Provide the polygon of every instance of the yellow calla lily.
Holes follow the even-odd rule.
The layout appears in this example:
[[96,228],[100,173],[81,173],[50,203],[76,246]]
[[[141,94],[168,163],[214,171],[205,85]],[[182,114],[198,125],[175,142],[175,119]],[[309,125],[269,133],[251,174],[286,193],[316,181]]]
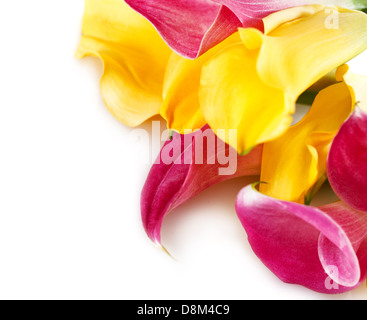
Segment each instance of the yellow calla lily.
[[311,191],[317,181],[323,178],[326,172],[327,157],[331,143],[341,126],[354,109],[356,104],[362,109],[367,110],[365,102],[367,98],[366,90],[367,76],[355,74],[349,71],[348,65],[343,65],[336,70],[335,79],[341,83],[328,87],[319,93],[310,111],[301,122],[287,130],[284,135],[273,141],[264,144],[262,171],[261,179],[269,183],[261,185],[260,189],[264,193],[283,200],[305,202],[311,199],[305,199],[305,195]]
[[[297,98],[309,87],[331,71],[363,51],[367,48],[367,14],[338,7],[314,5],[289,9],[275,13],[264,19],[265,34],[255,29],[248,28],[239,30],[243,44],[235,44],[222,50],[203,66],[199,96],[201,112],[209,125],[216,133],[218,129],[238,129],[237,145],[232,145],[242,154],[258,144],[273,140],[285,132],[291,124]],[[337,17],[336,23],[331,19]]]
[[129,126],[136,126],[158,113],[163,101],[162,95],[164,75],[169,57],[172,52],[161,38],[153,26],[144,18],[128,6],[123,0],[86,0],[81,41],[76,55],[79,59],[88,56],[95,56],[101,59],[104,65],[104,72],[100,84],[103,97],[108,108],[117,119]]
[[185,133],[185,129],[199,129],[206,125],[206,121],[201,112],[198,93],[199,89],[202,66],[216,54],[229,45],[235,43],[240,43],[241,41],[238,33],[235,33],[207,52],[195,60],[186,59],[175,53],[172,54],[168,63],[166,73],[164,84],[163,93],[164,102],[160,110],[161,115],[167,122],[168,127],[180,133]]
[[[201,109],[208,123],[221,139],[229,143],[225,135],[226,131],[218,129],[238,129],[238,145],[232,145],[241,154],[247,152],[256,145],[280,135],[291,124],[292,119],[288,114],[293,112],[294,104],[292,99],[279,89],[268,85],[260,78],[255,64],[258,54],[256,50],[249,50],[241,44],[226,48],[207,65],[203,68],[201,81],[200,96]],[[214,75],[220,75],[217,79]],[[223,131],[223,137],[219,134]]]
[[282,136],[275,140],[264,144],[261,178],[267,184],[263,184],[259,187],[261,192],[275,198],[288,201],[295,201],[303,203],[306,195],[318,180],[322,178],[326,173],[326,161],[331,142],[341,126],[351,113],[354,107],[352,96],[346,84],[342,82],[331,86],[321,91],[316,98],[313,105],[308,113],[300,122],[289,128]]

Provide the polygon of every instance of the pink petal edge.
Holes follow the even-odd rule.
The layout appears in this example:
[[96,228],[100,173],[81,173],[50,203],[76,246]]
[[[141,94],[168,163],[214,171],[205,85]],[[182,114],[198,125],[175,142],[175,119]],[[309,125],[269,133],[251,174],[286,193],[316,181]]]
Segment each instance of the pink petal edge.
[[[260,173],[262,150],[262,145],[256,148],[246,156],[238,156],[237,152],[223,142],[217,140],[213,131],[207,126],[202,129],[190,135],[180,135],[175,133],[171,141],[167,141],[163,147],[159,156],[156,162],[152,167],[142,191],[141,198],[141,209],[143,225],[149,238],[154,242],[161,245],[161,229],[164,217],[173,210],[178,207],[209,187],[220,182],[234,178],[244,176],[256,176]],[[218,154],[225,154],[230,156],[229,161],[237,164],[237,171],[228,175],[220,175],[220,170],[224,168],[223,161],[218,161]],[[195,160],[197,156],[196,150],[204,150],[203,159],[203,164],[195,164]],[[208,152],[208,142],[211,139],[216,139],[215,150]],[[163,157],[169,153],[171,154],[173,162],[165,164]],[[181,152],[175,156],[170,151],[176,148],[180,148]],[[202,139],[200,134],[205,134],[209,139]],[[186,137],[191,143],[184,142]]]
[[367,212],[367,113],[358,107],[356,107],[355,111],[347,121],[343,125],[333,141],[328,157],[327,170],[330,183],[336,194],[345,202],[353,208]]
[[262,262],[277,276],[286,283],[298,284],[318,292],[331,294],[346,292],[360,285],[367,275],[367,214],[353,209],[341,202],[317,208],[279,200],[264,195],[258,192],[254,186],[248,186],[239,193],[236,202],[236,208],[238,216],[247,233],[252,249]]

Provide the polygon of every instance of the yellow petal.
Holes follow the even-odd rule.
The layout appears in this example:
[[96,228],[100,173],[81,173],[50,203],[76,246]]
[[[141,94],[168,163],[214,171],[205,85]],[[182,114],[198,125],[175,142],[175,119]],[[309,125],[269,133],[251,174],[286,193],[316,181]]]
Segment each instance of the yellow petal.
[[[300,95],[315,83],[344,63],[367,48],[367,14],[342,8],[317,5],[289,9],[276,13],[265,19],[266,35],[255,29],[250,28],[238,30],[244,46],[234,45],[221,51],[205,64],[202,71],[200,94],[200,103],[202,114],[215,133],[218,129],[238,129],[237,149],[239,153],[245,152],[258,144],[278,138],[289,126],[295,109],[295,103]],[[338,24],[336,30],[334,23],[336,15]]]
[[136,126],[158,113],[163,101],[162,97],[163,83],[166,67],[171,51],[148,21],[133,10],[122,0],[86,0],[81,41],[76,55],[79,59],[88,56],[96,56],[102,60],[104,67],[104,71],[100,84],[102,93],[106,106],[117,119],[129,126]]
[[307,91],[312,92],[318,92],[338,82],[336,78],[336,73],[337,69],[335,69],[333,70],[324,76],[318,81],[313,84],[312,86],[307,89]]
[[264,34],[269,34],[283,24],[303,18],[312,16],[314,14],[322,10],[326,7],[322,5],[304,5],[306,6],[301,6],[289,8],[279,11],[275,13],[271,14],[263,19],[264,29]]
[[263,158],[261,180],[268,183],[261,185],[261,192],[276,198],[288,201],[298,201],[303,203],[305,195],[312,187],[326,172],[326,161],[331,142],[340,127],[350,114],[353,108],[352,103],[352,99],[348,87],[343,83],[338,83],[327,88],[321,91],[316,98],[314,103],[307,115],[298,123],[287,130],[282,136],[275,140],[264,144]]
[[[295,98],[306,89],[325,75],[342,64],[348,61],[362,52],[367,48],[367,15],[362,12],[349,10],[338,7],[326,7],[318,5],[314,6],[307,6],[308,10],[301,11],[297,8],[285,10],[289,12],[299,12],[300,18],[281,24],[271,30],[264,38],[258,62],[258,70],[261,77],[270,85],[287,90],[290,95]],[[265,24],[276,18],[278,14],[274,14],[265,19]]]
[[196,60],[188,60],[174,53],[172,53],[167,66],[166,76],[164,81],[163,94],[164,103],[160,109],[160,113],[167,122],[167,127],[180,133],[184,133],[185,129],[201,129],[206,123],[201,112],[198,100],[198,87],[199,85],[202,62],[204,58],[203,56]]
[[279,89],[269,86],[260,79],[256,67],[258,51],[246,49],[242,44],[233,44],[222,51],[203,67],[201,80],[200,95],[201,109],[211,128],[224,140],[231,144],[225,137],[223,129],[238,129],[237,145],[232,145],[241,154],[247,152],[249,148],[268,140],[276,137],[283,132],[290,124],[292,119],[287,116],[293,105],[292,101]]
[[160,110],[161,115],[167,122],[168,127],[182,133],[187,129],[193,130],[202,128],[206,123],[200,108],[198,91],[199,91],[201,71],[203,64],[213,57],[217,53],[228,45],[242,42],[237,32],[195,60],[186,59],[173,52],[168,63],[164,83],[163,94],[164,102]]

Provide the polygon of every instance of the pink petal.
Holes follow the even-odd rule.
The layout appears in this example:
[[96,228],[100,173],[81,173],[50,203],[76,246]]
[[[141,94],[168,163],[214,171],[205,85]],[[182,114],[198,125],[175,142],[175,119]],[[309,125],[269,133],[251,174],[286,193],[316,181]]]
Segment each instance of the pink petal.
[[350,118],[346,121],[333,141],[328,158],[328,177],[331,185],[339,198],[354,208],[367,212],[367,114],[357,106],[355,111]]
[[[146,231],[151,240],[159,244],[161,243],[161,227],[165,215],[206,189],[215,184],[235,177],[259,175],[261,163],[262,145],[256,148],[246,156],[239,156],[235,150],[216,138],[214,132],[208,126],[190,135],[184,135],[174,134],[173,139],[164,145],[156,162],[151,169],[141,195],[141,207],[143,224]],[[221,171],[227,167],[228,172]],[[203,133],[208,137],[203,139]],[[172,163],[167,162],[167,156]],[[227,159],[221,158],[228,155]],[[232,168],[227,166],[232,163]],[[179,150],[179,152],[172,151]]]
[[[285,9],[293,7],[314,4],[314,0],[288,0],[284,1],[264,0],[249,0],[245,1],[233,0],[125,0],[133,9],[140,13],[150,21],[156,28],[162,37],[173,50],[182,56],[191,59],[196,58],[235,32],[240,27],[253,27],[263,31],[264,27],[262,19],[272,13]],[[316,3],[325,4],[340,4],[341,0],[332,0],[330,1],[320,0]]]
[[194,59],[225,39],[237,30],[242,24],[233,12],[216,1],[207,0],[126,0],[124,1],[144,16],[155,26],[162,37],[173,50],[182,56],[190,59]]
[[283,281],[289,283],[302,285],[315,291],[323,293],[339,293],[348,291],[356,287],[367,277],[367,215],[351,208],[341,202],[318,208],[283,201],[268,197],[256,191],[254,187],[248,186],[241,191],[236,201],[236,209],[239,217],[246,231],[251,245],[255,253],[269,269]]

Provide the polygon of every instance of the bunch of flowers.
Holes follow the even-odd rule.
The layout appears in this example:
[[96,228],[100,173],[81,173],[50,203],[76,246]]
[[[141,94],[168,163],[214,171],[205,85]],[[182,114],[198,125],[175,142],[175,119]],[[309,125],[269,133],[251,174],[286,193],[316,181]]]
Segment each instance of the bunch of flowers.
[[[100,85],[105,104],[114,116],[127,126],[137,126],[157,115],[163,117],[172,133],[152,167],[141,195],[142,221],[149,239],[161,246],[161,228],[164,217],[173,210],[212,185],[235,177],[259,175],[259,183],[245,187],[237,196],[236,211],[255,253],[268,268],[284,282],[302,285],[314,291],[326,293],[342,293],[359,286],[367,277],[367,76],[351,73],[346,63],[367,49],[367,16],[363,11],[367,6],[367,0],[292,0],[276,1],[260,0],[86,0],[81,42],[76,54],[80,58],[90,55],[100,58],[105,68]],[[310,206],[312,199],[327,180],[340,200],[321,207]],[[293,120],[297,103],[306,97],[310,103],[309,112],[296,124]]]

